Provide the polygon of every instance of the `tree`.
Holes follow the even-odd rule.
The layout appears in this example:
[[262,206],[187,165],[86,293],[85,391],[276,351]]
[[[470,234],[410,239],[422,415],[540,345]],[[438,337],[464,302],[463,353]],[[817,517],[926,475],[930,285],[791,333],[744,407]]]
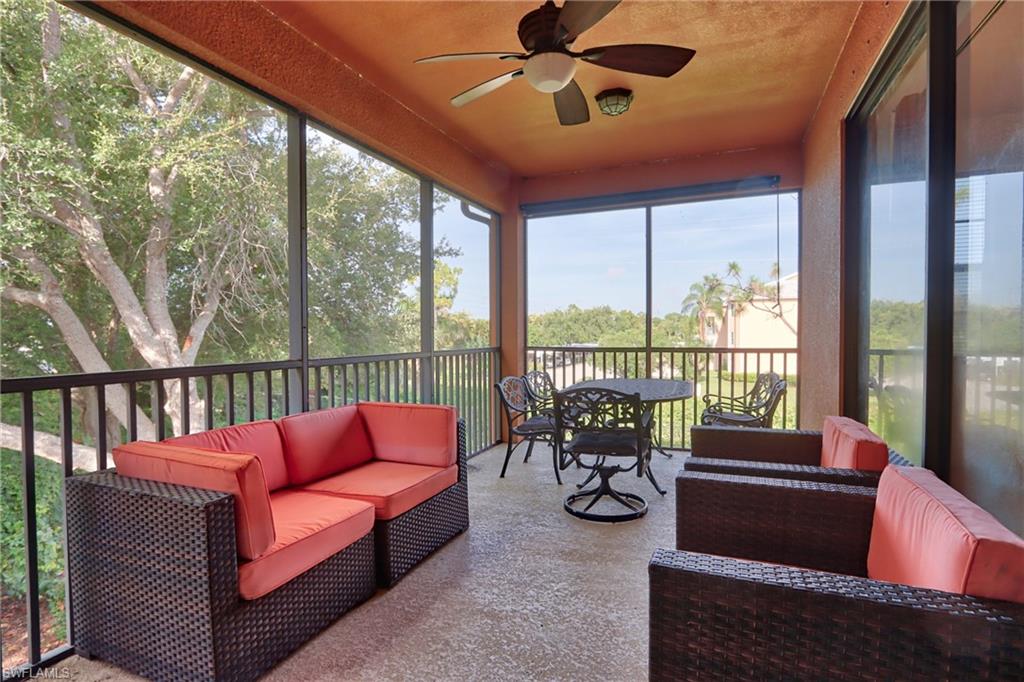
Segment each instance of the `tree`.
[[[4,319],[2,365],[5,376],[185,366],[202,363],[287,357],[287,127],[284,115],[234,87],[227,86],[48,0],[26,0],[0,5],[3,33],[0,170],[3,219],[0,249],[0,310]],[[356,351],[419,332],[399,313],[418,273],[419,243],[402,228],[418,216],[418,183],[410,176],[353,150],[311,143],[307,158],[311,179],[308,184],[309,224],[324,240],[310,239],[311,286],[319,296],[310,315],[323,322],[326,351]],[[109,386],[106,393],[108,413],[123,427],[127,423],[128,398],[122,387]],[[165,410],[176,433],[181,429],[179,382],[168,382]],[[153,422],[140,410],[136,413],[140,437],[153,437]],[[202,424],[203,405],[193,386],[193,425]],[[84,411],[89,400],[75,394]]]
[[702,345],[707,345],[707,334],[710,316],[714,314],[721,318],[724,304],[723,293],[723,283],[720,277],[713,274],[704,276],[701,282],[696,282],[692,284],[687,295],[682,301],[682,313],[695,316],[698,323],[698,334]]

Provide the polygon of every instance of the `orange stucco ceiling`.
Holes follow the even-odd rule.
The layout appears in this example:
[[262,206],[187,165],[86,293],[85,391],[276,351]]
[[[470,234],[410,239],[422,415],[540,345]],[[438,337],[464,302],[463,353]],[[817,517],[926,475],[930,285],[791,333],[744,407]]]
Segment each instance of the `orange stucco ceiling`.
[[[860,2],[656,2],[626,0],[603,21],[576,41],[574,50],[614,43],[645,42],[675,44],[696,49],[697,55],[683,71],[669,79],[632,75],[582,63],[576,78],[591,102],[591,123],[567,128],[557,124],[550,95],[542,95],[522,79],[462,108],[451,107],[449,98],[473,85],[511,69],[505,62],[461,62],[421,65],[412,64],[419,57],[448,52],[520,50],[515,29],[522,15],[539,6],[539,2],[263,2],[264,6],[331,55],[351,67],[433,125],[483,157],[498,161],[523,178],[721,151],[798,142],[814,112],[859,6]],[[617,119],[600,115],[591,97],[608,87],[628,87],[636,93],[632,110]]]

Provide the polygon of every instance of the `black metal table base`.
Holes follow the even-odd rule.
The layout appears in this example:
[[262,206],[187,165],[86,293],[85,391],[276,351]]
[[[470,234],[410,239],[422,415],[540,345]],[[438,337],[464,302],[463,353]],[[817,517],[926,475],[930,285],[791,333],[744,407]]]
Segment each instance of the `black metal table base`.
[[[593,488],[568,495],[564,501],[564,509],[570,514],[579,518],[591,521],[611,523],[634,520],[642,517],[648,512],[648,505],[645,499],[633,493],[616,491],[611,487],[610,482],[611,477],[620,472],[621,468],[617,467],[601,467],[596,469],[597,474],[600,478],[600,482]],[[616,514],[591,512],[596,503],[607,496],[629,511]],[[575,507],[576,503],[589,499],[589,503],[582,510]]]

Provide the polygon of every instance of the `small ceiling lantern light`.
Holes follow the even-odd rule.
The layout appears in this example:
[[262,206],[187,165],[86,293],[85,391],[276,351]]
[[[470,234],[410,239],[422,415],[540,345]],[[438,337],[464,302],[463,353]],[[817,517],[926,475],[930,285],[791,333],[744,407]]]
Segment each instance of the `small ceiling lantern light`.
[[609,116],[617,116],[626,112],[629,108],[633,100],[633,94],[631,90],[624,88],[615,88],[601,91],[595,98],[599,108],[602,113]]

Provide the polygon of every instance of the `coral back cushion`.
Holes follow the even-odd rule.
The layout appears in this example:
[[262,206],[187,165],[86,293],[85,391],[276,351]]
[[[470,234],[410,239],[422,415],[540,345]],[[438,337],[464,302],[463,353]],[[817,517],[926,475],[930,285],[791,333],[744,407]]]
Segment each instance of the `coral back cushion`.
[[256,559],[270,548],[276,540],[269,494],[260,462],[254,455],[242,453],[220,453],[208,450],[168,445],[164,443],[135,442],[114,448],[113,457],[118,475],[231,493],[235,501],[235,520],[237,551],[244,559]]
[[879,484],[867,562],[868,576],[874,579],[976,596],[1024,603],[1024,541],[999,523],[995,518],[923,468],[890,466],[883,471]]
[[306,484],[352,468],[371,460],[374,454],[362,417],[354,404],[343,407],[327,409],[284,417],[278,422],[284,442],[284,454],[289,480],[292,485]]
[[457,414],[455,409],[449,406],[367,402],[358,404],[359,411],[365,421],[376,459],[380,460],[438,467],[448,467],[456,464],[457,452]]
[[821,466],[876,471],[881,471],[888,465],[888,448],[885,442],[864,425],[850,418],[833,416],[825,417],[823,433]]
[[260,460],[269,490],[273,491],[288,486],[288,477],[285,465],[283,445],[277,424],[269,419],[206,431],[168,439],[163,442],[168,444],[206,449],[223,452],[248,453],[255,455]]

